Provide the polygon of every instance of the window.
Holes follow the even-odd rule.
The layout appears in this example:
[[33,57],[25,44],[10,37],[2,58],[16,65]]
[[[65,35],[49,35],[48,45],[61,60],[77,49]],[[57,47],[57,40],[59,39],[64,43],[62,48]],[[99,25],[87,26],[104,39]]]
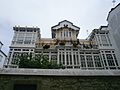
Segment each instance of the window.
[[66,37],[68,37],[68,31],[66,31]]
[[74,65],[78,64],[76,62],[76,55],[75,54],[73,55]]
[[71,32],[69,32],[69,37],[71,37]]
[[84,54],[84,52],[80,52],[80,54]]
[[81,63],[81,67],[86,67],[85,58],[83,55],[80,55]]
[[101,35],[101,39],[103,46],[108,46],[109,45],[107,41],[107,39],[105,35]]
[[92,56],[89,55],[87,56],[86,57],[88,67],[94,67],[93,64]]
[[66,53],[66,60],[68,66],[69,64],[69,55],[67,51]]
[[31,30],[27,30],[27,32],[34,32]]
[[14,51],[21,51],[21,49],[14,49]]
[[62,31],[61,33],[61,38],[62,36]]
[[33,37],[33,43],[36,38],[36,35],[34,33],[33,35],[32,39]]
[[96,67],[102,67],[100,60],[100,57],[98,56],[94,56],[95,66]]
[[24,37],[18,37],[17,42],[18,44],[22,44],[23,42]]
[[30,44],[31,42],[31,38],[33,37],[26,37],[24,43],[25,44]]
[[115,55],[116,54],[113,54],[115,61],[116,65],[119,66],[117,60],[117,59]]
[[19,60],[18,62],[18,56],[20,56],[20,53],[16,52],[14,52],[12,62],[10,63],[14,64],[18,64]]
[[100,44],[101,46],[100,38],[99,34],[98,36],[97,34],[98,41]]
[[24,33],[20,33],[19,35],[18,33],[17,42],[18,44],[22,44],[24,39],[24,35],[26,35]]
[[78,49],[73,49],[73,51],[78,51]]
[[65,34],[65,30],[64,33],[64,38],[66,35]]
[[93,54],[99,54],[99,52],[93,52]]
[[76,61],[79,66],[79,55],[77,53],[76,57]]
[[71,51],[71,49],[66,49],[67,51]]
[[105,53],[111,53],[111,51],[105,51]]
[[63,56],[63,64],[65,64],[65,57],[64,52],[62,56]]
[[91,52],[87,52],[84,54],[91,54]]
[[[52,55],[51,58],[51,60],[56,61],[57,60],[57,56],[56,55]],[[49,56],[48,57],[49,59]]]
[[[64,52],[60,52],[59,57],[60,64],[65,64],[65,57]],[[57,57],[56,56],[56,58],[57,58]]]
[[110,38],[109,37],[107,33],[107,35],[108,41],[110,45],[111,46],[112,46]]
[[23,51],[29,51],[29,49],[23,49]]
[[110,54],[106,54],[107,59],[109,67],[110,66],[115,66],[112,55]]
[[70,52],[70,65],[72,65],[72,56]]
[[25,30],[20,30],[20,32],[25,32]]
[[60,64],[62,64],[61,55],[61,51],[59,54],[59,60]]
[[103,53],[102,56],[103,57],[105,66],[107,66],[107,61],[106,63],[105,55]]

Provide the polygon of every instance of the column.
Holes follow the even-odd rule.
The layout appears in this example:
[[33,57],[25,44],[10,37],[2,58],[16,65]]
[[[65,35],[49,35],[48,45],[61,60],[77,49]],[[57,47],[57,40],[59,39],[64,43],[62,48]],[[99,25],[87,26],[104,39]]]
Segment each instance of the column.
[[94,69],[96,69],[95,64],[94,57],[92,53],[92,59],[94,67]]
[[63,65],[63,53],[62,50],[60,56],[61,54],[61,62]]
[[88,68],[86,57],[86,54],[84,54],[85,61],[86,67],[87,70]]
[[74,66],[73,54],[73,48],[71,52],[72,58],[72,66],[74,69],[73,65]]
[[68,52],[68,65],[70,65],[70,52]]
[[106,63],[109,70],[109,68],[108,62],[105,51],[103,51],[103,53],[105,57]]
[[81,61],[80,56],[80,52],[78,52],[78,60],[80,68],[81,70]]
[[[100,56],[99,54],[100,60],[100,61],[104,69],[106,69],[105,66],[104,58],[103,58],[102,54],[105,54],[100,51]],[[103,62],[103,63],[102,64],[102,62]]]
[[113,57],[113,53],[110,54],[112,55],[115,66],[117,69],[117,67],[114,56]]
[[65,62],[65,65],[67,65],[66,58],[66,48],[64,53],[65,57],[64,55]]
[[49,52],[49,63],[51,59],[51,52]]
[[107,42],[108,46],[110,46],[110,44],[106,33],[105,35]]
[[[10,56],[9,60],[8,65],[12,65],[11,64],[13,58],[14,50],[14,48]],[[9,51],[9,53],[10,53],[10,52]]]
[[59,57],[59,50],[58,48],[57,60],[57,64],[60,64]]

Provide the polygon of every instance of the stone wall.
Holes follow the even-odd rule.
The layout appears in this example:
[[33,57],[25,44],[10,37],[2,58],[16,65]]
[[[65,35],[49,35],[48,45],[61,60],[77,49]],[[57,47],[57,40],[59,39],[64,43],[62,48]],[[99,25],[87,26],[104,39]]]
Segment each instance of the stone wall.
[[37,75],[39,76],[25,75],[0,75],[0,90],[14,90],[14,86],[17,84],[18,85],[22,84],[23,85],[36,85],[37,90],[120,90],[120,76],[47,76],[47,75],[45,76],[41,76]]

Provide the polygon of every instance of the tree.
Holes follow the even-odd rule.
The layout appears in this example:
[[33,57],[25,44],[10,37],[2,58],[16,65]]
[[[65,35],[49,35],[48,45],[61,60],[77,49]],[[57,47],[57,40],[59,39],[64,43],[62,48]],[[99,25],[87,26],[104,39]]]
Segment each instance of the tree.
[[19,68],[25,68],[29,67],[29,66],[28,62],[29,64],[31,60],[30,61],[29,55],[23,53],[18,57],[19,59]]
[[21,56],[17,58],[19,58],[19,68],[35,68],[48,69],[57,69],[61,68],[61,65],[59,65],[56,63],[54,63],[50,62],[46,56],[42,54],[38,54],[33,57],[32,53],[28,54],[21,54]]

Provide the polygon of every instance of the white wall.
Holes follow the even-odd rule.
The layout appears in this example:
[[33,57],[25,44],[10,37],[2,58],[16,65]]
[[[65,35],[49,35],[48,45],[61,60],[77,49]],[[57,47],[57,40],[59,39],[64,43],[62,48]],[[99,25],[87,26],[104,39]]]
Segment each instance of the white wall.
[[120,64],[120,5],[118,5],[115,9],[110,12],[108,19],[108,28],[110,32],[110,36],[112,37],[110,37],[113,45],[116,50],[116,52],[119,64]]
[[6,58],[6,57],[0,50],[0,68],[3,68],[4,63]]

